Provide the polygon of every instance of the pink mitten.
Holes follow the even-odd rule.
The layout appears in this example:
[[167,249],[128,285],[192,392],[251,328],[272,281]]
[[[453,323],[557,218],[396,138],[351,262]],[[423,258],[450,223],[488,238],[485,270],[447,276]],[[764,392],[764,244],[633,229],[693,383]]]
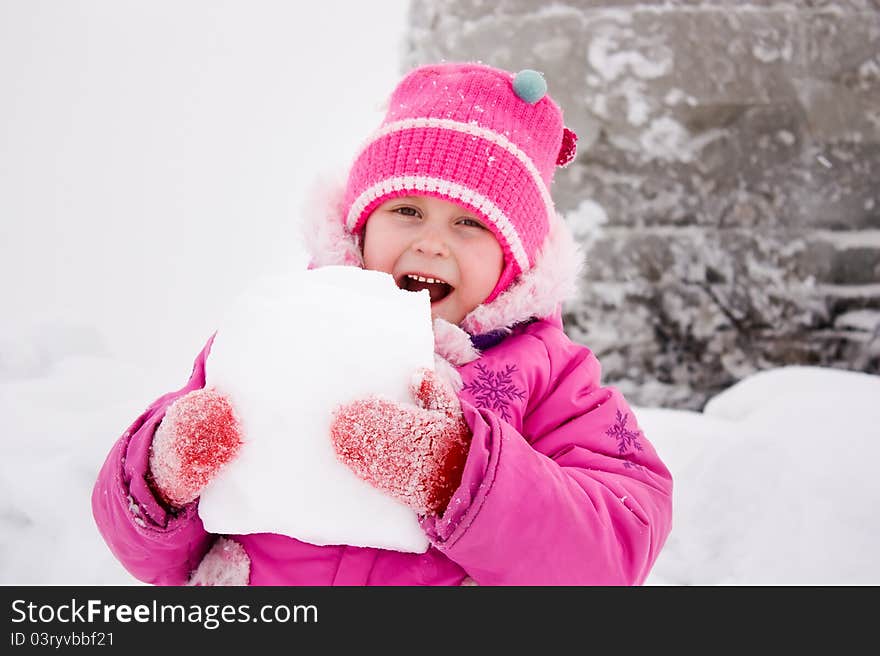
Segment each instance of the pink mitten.
[[182,506],[196,499],[224,465],[236,456],[242,443],[240,423],[228,398],[213,389],[198,389],[188,393],[174,402],[168,409],[153,438],[149,463],[153,486],[164,500],[174,506]]
[[364,480],[398,499],[420,513],[441,513],[460,482],[469,447],[471,434],[462,416],[459,402],[454,393],[429,370],[420,370],[409,390],[418,405],[406,404],[375,396],[371,396],[336,408],[331,427],[331,439],[338,458]]

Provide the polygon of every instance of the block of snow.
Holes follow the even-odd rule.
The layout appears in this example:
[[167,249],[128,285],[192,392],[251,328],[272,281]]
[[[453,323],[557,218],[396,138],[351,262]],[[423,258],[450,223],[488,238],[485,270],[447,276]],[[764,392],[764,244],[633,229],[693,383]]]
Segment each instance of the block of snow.
[[221,322],[206,364],[206,384],[227,394],[239,414],[245,436],[241,453],[202,494],[199,513],[208,531],[224,534],[276,532],[318,545],[335,544],[378,547],[411,552],[424,552],[429,545],[413,510],[361,480],[336,459],[329,437],[331,414],[336,405],[373,393],[412,403],[407,386],[417,368],[433,368],[433,336],[428,292],[413,293],[399,289],[389,274],[342,266],[328,267],[265,279],[236,299]]

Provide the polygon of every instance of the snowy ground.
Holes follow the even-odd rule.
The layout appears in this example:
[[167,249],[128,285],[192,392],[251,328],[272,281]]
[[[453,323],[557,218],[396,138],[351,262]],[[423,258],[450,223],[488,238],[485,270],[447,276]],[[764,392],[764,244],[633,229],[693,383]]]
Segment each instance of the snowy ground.
[[[735,584],[880,584],[880,531],[875,525],[880,489],[874,466],[880,451],[877,427],[880,423],[880,377],[826,369],[790,368],[756,374],[714,398],[703,413],[645,408],[636,409],[642,427],[667,462],[675,478],[674,530],[648,582],[654,585]],[[189,374],[190,362],[182,363],[176,380],[163,380],[141,367],[101,355],[95,340],[58,327],[49,341],[16,342],[17,366],[1,369],[0,394],[3,439],[0,443],[0,584],[137,584],[117,563],[97,533],[90,511],[90,492],[98,470],[115,438],[154,397],[181,384]],[[9,363],[10,342],[0,348]]]
[[643,408],[638,414],[643,430],[655,444],[674,474],[674,529],[649,582],[677,584],[880,584],[880,532],[876,525],[880,488],[873,461],[880,451],[880,377],[845,371],[806,367],[791,367],[757,373],[713,398],[702,413]]

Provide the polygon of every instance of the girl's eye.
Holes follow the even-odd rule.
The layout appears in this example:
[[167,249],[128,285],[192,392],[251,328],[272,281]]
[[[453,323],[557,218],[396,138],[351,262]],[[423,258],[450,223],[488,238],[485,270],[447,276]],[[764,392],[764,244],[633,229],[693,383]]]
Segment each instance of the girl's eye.
[[476,220],[469,218],[462,218],[459,224],[485,229],[485,226]]
[[399,213],[406,216],[413,216],[411,217],[419,216],[418,210],[412,207],[406,206],[399,207],[392,210],[396,213]]

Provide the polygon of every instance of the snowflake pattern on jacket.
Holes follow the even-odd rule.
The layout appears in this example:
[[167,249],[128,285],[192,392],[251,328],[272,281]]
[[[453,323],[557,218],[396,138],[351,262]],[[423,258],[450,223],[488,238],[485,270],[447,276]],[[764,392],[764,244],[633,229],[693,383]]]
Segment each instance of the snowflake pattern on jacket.
[[526,394],[513,383],[513,375],[517,370],[515,365],[506,365],[503,370],[495,371],[484,365],[477,363],[475,367],[478,373],[472,381],[464,385],[462,390],[471,392],[478,406],[484,409],[493,411],[506,421],[511,421],[510,403],[516,400],[523,400]]
[[[626,454],[629,450],[642,451],[642,447],[637,438],[642,435],[641,430],[631,431],[626,428],[629,413],[624,413],[619,410],[616,413],[616,419],[615,424],[606,430],[606,435],[617,440],[618,444],[618,452],[622,455]],[[629,468],[635,466],[637,466],[625,459],[623,466]]]

